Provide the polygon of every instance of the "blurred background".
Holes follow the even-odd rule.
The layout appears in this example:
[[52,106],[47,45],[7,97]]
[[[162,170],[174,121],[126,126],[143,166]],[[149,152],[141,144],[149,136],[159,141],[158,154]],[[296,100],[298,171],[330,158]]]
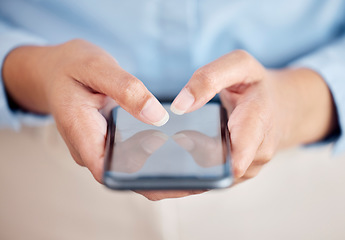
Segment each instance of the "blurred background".
[[218,239],[304,239],[345,239],[345,156],[331,156],[331,146],[324,146],[317,148],[296,148],[279,153],[271,162],[266,165],[257,177],[229,189],[213,191],[200,195],[174,200],[165,200],[157,202],[150,202],[143,197],[131,192],[118,192],[109,190],[95,181],[87,169],[78,166],[71,158],[54,125],[49,125],[37,128],[25,128],[19,133],[8,130],[0,131],[1,166],[0,171],[0,239],[9,240],[71,239],[75,240],[104,239],[130,240],[135,239],[165,240]]

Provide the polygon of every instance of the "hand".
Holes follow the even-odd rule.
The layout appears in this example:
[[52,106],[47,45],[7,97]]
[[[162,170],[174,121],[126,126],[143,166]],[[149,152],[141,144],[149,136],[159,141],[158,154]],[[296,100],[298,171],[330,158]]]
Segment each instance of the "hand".
[[[331,93],[322,78],[315,71],[308,69],[292,69],[270,70],[264,68],[259,62],[246,52],[239,50],[230,53],[197,70],[187,84],[175,99],[170,109],[177,114],[182,114],[193,111],[201,107],[218,93],[221,95],[221,99],[229,114],[228,128],[230,133],[231,149],[233,170],[236,178],[235,183],[251,178],[257,175],[262,166],[270,160],[278,149],[299,144],[310,143],[321,140],[337,128],[337,121]],[[180,191],[178,192],[156,192],[146,193],[146,197],[152,200],[187,196],[196,192]]]
[[36,47],[32,46],[15,48],[7,57],[4,63],[2,72],[5,85],[10,96],[23,108],[30,111],[44,114],[50,113],[54,116],[57,126],[69,149],[75,161],[79,164],[88,168],[98,182],[102,182],[105,140],[107,124],[100,111],[103,107],[118,104],[131,114],[143,122],[159,126],[164,124],[168,119],[168,114],[158,101],[137,78],[123,70],[113,58],[103,50],[92,44],[82,40],[73,40],[57,46]]
[[221,99],[229,114],[228,128],[230,133],[232,160],[234,174],[236,178],[250,178],[256,175],[261,165],[269,161],[279,148],[321,140],[336,128],[336,118],[331,95],[326,84],[318,74],[309,69],[292,69],[270,70],[264,68],[259,62],[246,52],[239,50],[230,53],[197,70],[187,84],[173,102],[171,109],[175,113],[180,114],[196,110],[213,98],[215,94],[220,93]]
[[[223,103],[229,114],[228,128],[230,133],[230,139],[232,162],[232,167],[235,177],[235,184],[257,175],[262,166],[270,160],[279,149],[299,144],[311,143],[322,139],[334,131],[337,127],[337,119],[331,94],[323,78],[311,69],[287,69],[273,70],[265,69],[259,62],[246,52],[238,50],[228,54],[197,70],[189,81],[172,103],[171,110],[178,115],[193,111],[201,107],[219,92]],[[179,191],[173,192],[156,191],[142,193],[151,200],[158,200],[166,198],[184,197],[196,193],[192,191]]]

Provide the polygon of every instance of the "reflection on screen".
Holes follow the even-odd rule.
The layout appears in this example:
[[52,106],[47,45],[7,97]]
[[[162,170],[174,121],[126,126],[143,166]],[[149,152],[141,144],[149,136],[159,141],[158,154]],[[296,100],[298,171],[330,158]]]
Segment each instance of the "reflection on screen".
[[114,117],[116,121],[115,142],[111,167],[111,170],[116,173],[116,177],[125,178],[132,178],[156,176],[171,177],[208,177],[213,178],[222,176],[224,172],[225,155],[223,153],[223,147],[220,129],[220,110],[218,104],[208,104],[207,106],[193,112],[179,116],[170,112],[169,105],[164,105],[170,115],[170,119],[167,124],[161,127],[157,127],[143,123],[132,116],[120,107]]

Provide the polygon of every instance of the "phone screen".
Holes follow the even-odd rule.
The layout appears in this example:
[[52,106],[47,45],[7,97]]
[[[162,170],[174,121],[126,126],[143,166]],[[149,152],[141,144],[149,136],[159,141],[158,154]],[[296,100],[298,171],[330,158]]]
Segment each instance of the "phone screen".
[[229,146],[226,125],[226,116],[225,111],[219,104],[211,103],[193,112],[182,115],[176,115],[170,112],[170,104],[163,104],[170,116],[169,120],[164,126],[158,127],[146,124],[138,120],[119,107],[112,111],[112,129],[107,135],[113,141],[108,141],[105,174],[105,184],[111,188],[126,189],[205,189],[221,187],[230,184]]

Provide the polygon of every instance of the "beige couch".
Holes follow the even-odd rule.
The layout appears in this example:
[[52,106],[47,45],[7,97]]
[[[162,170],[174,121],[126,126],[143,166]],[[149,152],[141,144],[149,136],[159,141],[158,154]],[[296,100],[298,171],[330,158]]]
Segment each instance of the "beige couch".
[[38,128],[25,128],[19,133],[7,130],[0,131],[0,151],[1,155],[0,182],[0,239],[7,240],[40,240],[71,239],[75,240],[104,239],[130,240],[135,239],[161,240],[258,239],[345,239],[345,156],[329,159],[329,147],[314,149],[294,149],[281,153],[254,179],[241,184],[231,189],[215,191],[200,195],[176,200],[166,200],[158,202],[151,202],[134,193],[111,191],[95,182],[87,170],[78,166],[74,163],[54,126],[46,126]]

